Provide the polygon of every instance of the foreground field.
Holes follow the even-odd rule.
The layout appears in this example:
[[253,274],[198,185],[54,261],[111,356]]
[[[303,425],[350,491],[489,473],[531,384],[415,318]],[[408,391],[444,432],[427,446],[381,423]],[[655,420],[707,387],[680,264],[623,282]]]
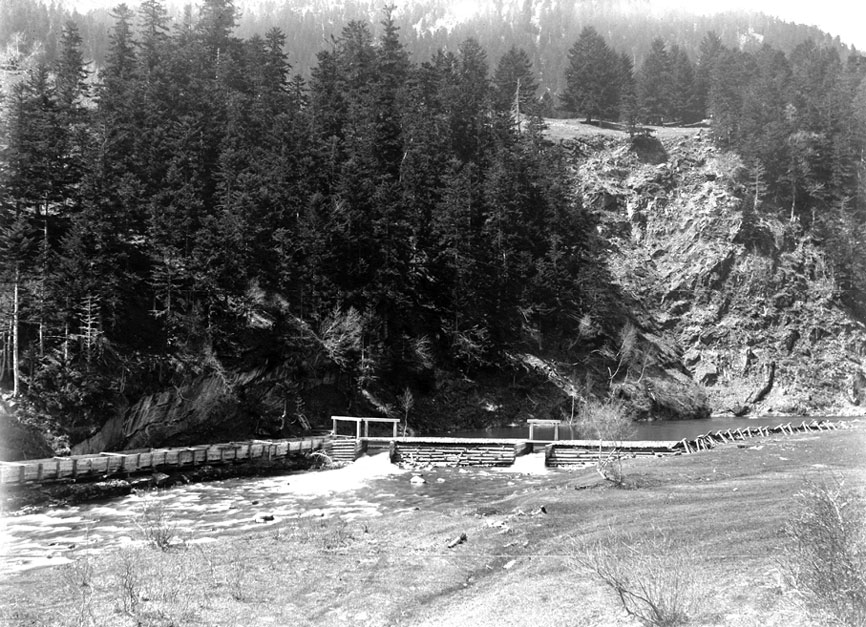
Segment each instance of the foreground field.
[[[645,554],[623,557],[635,560],[634,572],[649,566],[655,573],[679,571],[694,585],[689,617],[694,625],[806,626],[818,623],[806,616],[798,596],[789,587],[781,563],[787,546],[783,528],[799,508],[797,496],[807,484],[842,481],[848,487],[866,486],[863,458],[866,430],[860,426],[840,432],[755,439],[742,448],[733,444],[698,455],[628,461],[624,468],[631,489],[619,489],[602,483],[593,472],[551,474],[525,488],[517,475],[512,485],[492,490],[485,505],[430,500],[429,505],[356,520],[298,518],[261,526],[263,531],[204,544],[188,544],[163,551],[149,545],[81,558],[75,564],[8,576],[0,585],[0,625],[489,625],[599,626],[639,624],[623,612],[614,593],[604,586],[582,558],[596,545],[616,547],[625,535],[637,547],[659,538]],[[144,531],[177,533],[170,521],[157,516],[141,520]]]

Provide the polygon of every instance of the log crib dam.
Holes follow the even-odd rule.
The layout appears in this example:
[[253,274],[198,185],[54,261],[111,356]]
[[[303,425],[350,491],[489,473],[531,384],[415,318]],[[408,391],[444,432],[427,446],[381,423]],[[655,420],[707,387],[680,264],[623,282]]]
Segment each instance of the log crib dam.
[[[555,468],[587,467],[595,464],[600,454],[627,457],[690,454],[713,448],[717,445],[759,437],[848,428],[850,423],[827,420],[814,420],[797,424],[788,423],[772,427],[749,427],[711,432],[693,438],[676,441],[640,441],[550,440],[534,439],[533,424],[529,424],[530,438],[501,439],[398,436],[400,420],[375,417],[352,417],[334,416],[332,432],[320,435],[280,440],[255,440],[188,447],[152,449],[7,462],[0,462],[0,488],[65,481],[95,481],[112,477],[188,468],[210,464],[235,464],[305,457],[321,451],[336,463],[351,463],[361,455],[388,451],[392,462],[416,465],[505,467],[513,465],[516,459],[525,455],[544,451],[544,466]],[[392,432],[386,436],[369,436],[370,424],[383,425]],[[354,424],[352,435],[341,435],[338,431],[339,423]]]
[[[711,449],[718,445],[758,437],[767,437],[774,434],[787,435],[805,432],[835,430],[849,427],[845,422],[822,420],[803,421],[799,424],[786,423],[772,427],[750,427],[712,431],[694,438],[671,441],[641,441],[557,440],[561,421],[528,421],[529,438],[489,439],[485,438],[413,437],[398,437],[399,419],[334,416],[332,438],[324,445],[324,451],[335,462],[350,463],[362,455],[388,450],[392,463],[405,463],[411,465],[470,466],[512,466],[517,458],[530,453],[544,451],[545,466],[557,468],[590,466],[596,463],[600,455],[618,454],[622,457],[657,456],[688,454]],[[369,437],[370,423],[391,424],[392,436]],[[554,427],[554,440],[534,439],[534,430],[536,426]],[[354,435],[339,435],[339,423],[354,423]]]

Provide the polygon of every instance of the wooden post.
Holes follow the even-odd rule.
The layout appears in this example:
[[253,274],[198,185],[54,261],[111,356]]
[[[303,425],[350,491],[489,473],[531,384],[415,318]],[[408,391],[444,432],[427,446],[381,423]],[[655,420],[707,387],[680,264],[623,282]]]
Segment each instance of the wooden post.
[[361,421],[360,419],[356,419],[356,439],[360,439],[361,435]]
[[554,441],[558,440],[559,432],[559,424],[558,422],[554,424]]
[[78,459],[73,457],[72,462],[72,477],[75,478],[77,477],[78,469]]
[[369,421],[365,419],[364,422],[364,437],[369,437]]
[[396,439],[398,436],[398,424],[399,423],[396,422],[392,423],[393,429],[393,435],[392,437]]
[[534,440],[534,423],[529,423],[529,438],[530,440]]

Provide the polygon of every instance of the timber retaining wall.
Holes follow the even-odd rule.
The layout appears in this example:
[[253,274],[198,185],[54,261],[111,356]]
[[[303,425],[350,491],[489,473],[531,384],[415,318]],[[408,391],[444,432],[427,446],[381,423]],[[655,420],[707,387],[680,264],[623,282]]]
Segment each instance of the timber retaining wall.
[[438,438],[398,438],[391,441],[391,460],[395,463],[403,463],[415,466],[431,465],[446,466],[512,466],[517,452],[524,445],[524,441],[506,440]]
[[0,485],[18,485],[35,482],[40,483],[63,480],[90,480],[106,478],[112,476],[213,464],[237,463],[263,460],[268,461],[308,454],[321,448],[330,435],[282,440],[257,440],[188,447],[152,449],[138,451],[106,452],[98,454],[9,462],[0,462]]

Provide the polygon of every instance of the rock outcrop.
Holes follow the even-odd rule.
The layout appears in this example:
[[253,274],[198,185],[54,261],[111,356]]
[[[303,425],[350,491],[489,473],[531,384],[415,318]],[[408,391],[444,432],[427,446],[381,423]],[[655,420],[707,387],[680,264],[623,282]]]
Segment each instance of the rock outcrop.
[[0,461],[17,461],[23,459],[34,459],[50,457],[55,453],[41,432],[35,427],[22,422],[17,418],[15,405],[12,401],[0,397]]
[[866,326],[842,307],[838,288],[823,251],[807,231],[782,212],[755,206],[738,156],[718,150],[695,133],[663,140],[663,149],[649,150],[645,137],[633,146],[625,137],[608,137],[596,152],[575,156],[580,192],[599,214],[604,235],[610,243],[610,268],[623,290],[641,303],[682,358],[691,377],[705,389],[714,412],[800,414],[862,413],[864,383],[861,369],[866,351]]

